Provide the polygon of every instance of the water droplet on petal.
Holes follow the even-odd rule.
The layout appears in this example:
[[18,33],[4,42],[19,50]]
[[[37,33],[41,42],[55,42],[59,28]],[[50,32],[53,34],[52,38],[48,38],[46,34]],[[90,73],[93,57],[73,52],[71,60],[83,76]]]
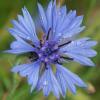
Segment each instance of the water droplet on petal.
[[60,10],[58,13],[59,17],[61,14]]
[[55,33],[55,30],[53,30],[53,33]]
[[49,85],[48,84],[48,81],[45,80],[43,84],[45,86]]
[[26,39],[30,40],[28,39],[30,39],[29,35]]

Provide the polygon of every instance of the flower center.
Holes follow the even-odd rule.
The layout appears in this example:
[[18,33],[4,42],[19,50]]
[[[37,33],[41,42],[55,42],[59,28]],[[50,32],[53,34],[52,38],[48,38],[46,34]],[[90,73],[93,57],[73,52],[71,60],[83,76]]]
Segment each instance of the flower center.
[[52,63],[56,61],[59,57],[58,51],[58,47],[56,43],[53,41],[46,41],[40,49],[38,54],[39,58],[42,62],[49,63],[51,63],[52,61]]

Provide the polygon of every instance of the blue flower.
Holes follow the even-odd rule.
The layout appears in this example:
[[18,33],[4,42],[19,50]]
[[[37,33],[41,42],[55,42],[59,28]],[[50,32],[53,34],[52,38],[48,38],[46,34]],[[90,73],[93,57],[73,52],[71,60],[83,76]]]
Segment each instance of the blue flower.
[[[11,50],[7,50],[6,52],[19,55],[20,54],[21,54],[27,53],[28,55],[29,63],[20,65],[18,65],[12,68],[12,72],[16,73],[19,72],[20,76],[25,77],[27,77],[28,83],[31,87],[31,92],[35,89],[39,90],[37,91],[43,90],[44,95],[47,96],[52,92],[58,98],[60,98],[60,93],[64,98],[66,94],[67,89],[68,90],[75,94],[76,92],[76,85],[80,87],[86,87],[86,85],[78,76],[71,72],[66,68],[62,67],[64,62],[74,61],[84,65],[91,66],[95,66],[93,62],[89,59],[92,57],[96,56],[96,51],[94,51],[91,47],[95,46],[98,42],[90,40],[90,38],[86,37],[87,38],[77,39],[75,38],[80,32],[84,30],[85,26],[80,25],[82,24],[83,16],[76,16],[76,11],[67,11],[66,6],[61,6],[63,7],[56,6],[56,3],[51,1],[48,6],[46,12],[44,12],[44,10],[42,6],[38,3],[39,17],[40,15],[40,22],[43,33],[43,35],[41,39],[38,38],[34,22],[31,16],[28,11],[25,7],[22,9],[23,17],[22,15],[18,15],[18,21],[14,20],[13,19],[12,23],[14,27],[9,29],[10,34],[17,40],[11,43]],[[56,71],[54,72],[53,70],[55,67]]]

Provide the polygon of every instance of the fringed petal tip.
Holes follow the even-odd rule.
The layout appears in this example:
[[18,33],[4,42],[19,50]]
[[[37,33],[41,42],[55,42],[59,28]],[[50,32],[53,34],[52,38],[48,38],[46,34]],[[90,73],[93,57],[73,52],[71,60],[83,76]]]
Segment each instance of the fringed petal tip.
[[13,54],[17,54],[12,50],[6,50],[2,51],[2,53]]
[[58,83],[56,78],[50,67],[49,68],[45,70],[45,71],[41,77],[38,83],[38,87],[37,85],[39,91],[40,90],[42,89],[43,90],[43,94],[46,96],[47,96],[51,93],[49,92],[53,92],[53,94],[57,97],[55,98],[60,98],[61,89],[59,84]]
[[57,65],[56,77],[60,85],[63,92],[63,95],[67,94],[66,93],[67,88],[69,90],[74,94],[76,94],[76,87],[74,86],[82,87],[83,88],[87,88],[87,86],[80,78],[80,77],[75,74],[71,72],[67,69],[60,65]]

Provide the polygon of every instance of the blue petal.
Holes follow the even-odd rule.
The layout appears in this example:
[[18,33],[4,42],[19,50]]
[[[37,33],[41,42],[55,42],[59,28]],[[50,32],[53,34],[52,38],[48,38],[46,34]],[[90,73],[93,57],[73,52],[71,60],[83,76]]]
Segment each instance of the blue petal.
[[81,25],[83,20],[83,16],[77,16],[72,22],[70,26],[69,25],[69,29],[71,29],[76,28],[81,26],[79,25]]
[[40,43],[39,42],[38,38],[36,34],[35,26],[31,16],[26,8],[24,7],[22,10],[24,17],[25,23],[26,21],[27,26],[30,31],[30,35],[33,42],[34,43],[35,43],[36,45]]
[[[66,16],[66,12],[67,10],[66,10],[66,6],[64,6],[60,8],[59,6],[56,6],[56,1],[54,2],[54,4],[53,4],[53,10],[52,10],[52,38],[51,39],[54,38],[55,40],[57,40],[59,36],[59,34],[62,35],[59,33],[59,29],[61,29],[61,26],[63,23],[65,19]],[[60,28],[59,27],[60,27]]]
[[64,30],[63,31],[63,37],[65,37],[69,38],[74,36],[78,34],[84,30],[85,28],[85,26],[81,26],[83,27],[79,27],[71,29],[67,28]]
[[13,50],[7,50],[4,52],[15,54],[20,54],[29,52],[33,51],[31,52],[35,51],[35,48],[33,47],[29,44],[22,40],[20,37],[16,36],[17,41],[14,41],[11,45],[11,49]]
[[61,24],[62,26],[65,20],[67,11],[66,6],[62,6],[64,7],[61,7],[58,15],[59,15],[59,19],[57,23],[58,23],[57,26],[56,30],[57,30],[58,33],[61,28]]
[[[66,87],[65,88],[68,88],[73,94],[76,94],[76,89],[72,80],[70,79],[70,77],[67,75],[67,73],[64,71],[64,69],[62,69],[62,66],[59,65],[57,65],[57,71],[61,72],[59,73],[60,76],[63,77],[64,80],[63,81],[66,81]],[[64,91],[64,90],[61,90]],[[62,94],[65,95],[65,94]],[[60,85],[61,85],[61,84]],[[62,84],[63,85],[63,84]],[[63,88],[62,89],[63,89]]]
[[63,38],[64,37],[69,38],[80,33],[80,32],[84,30],[85,26],[82,26],[81,28],[82,19],[83,21],[83,16],[78,16],[77,18],[76,13],[76,11],[71,11],[67,14],[66,15],[67,11],[66,13],[66,7],[64,6],[61,8],[57,6],[56,7],[56,3],[55,0],[53,4],[52,5],[52,1],[51,1],[48,6],[46,13],[46,15],[41,5],[39,3],[38,5],[40,16],[42,20],[41,20],[42,22],[42,24],[43,30],[46,32],[44,33],[48,33],[49,28],[53,29],[52,30],[51,40],[53,38],[55,40],[59,40],[59,38]]
[[[96,45],[96,42],[94,41],[89,41],[89,38],[81,38],[83,39],[76,40],[71,42],[70,44],[66,45],[62,48],[59,50],[68,56],[73,58],[75,62],[76,61],[80,63],[85,65],[94,66],[94,63],[87,57],[92,57],[96,56],[97,52],[96,54],[96,51],[91,49],[92,46]],[[92,43],[94,44],[91,44]]]
[[73,51],[72,50],[76,51],[78,49],[83,49],[87,50],[91,49],[91,47],[96,45],[98,43],[95,41],[89,41],[89,38],[84,38],[76,40],[75,40],[70,43],[71,44],[66,45],[62,48],[60,49],[63,51],[67,51],[65,50],[69,51]]
[[35,46],[39,45],[39,41],[37,35],[36,36],[35,26],[31,16],[26,8],[25,7],[22,9],[23,15],[24,16],[18,15],[18,21],[14,20],[13,19],[12,23],[14,26],[15,27],[8,30],[13,36],[17,35],[26,39],[30,40],[35,44],[33,45],[37,45]]
[[35,62],[33,65],[33,71],[31,71],[31,72],[28,76],[28,82],[31,86],[32,84],[31,91],[31,92],[35,89],[38,83],[39,75],[40,63],[39,62]]
[[56,79],[51,69],[50,69],[48,73],[49,73],[50,81],[52,89],[52,91],[57,98],[61,97],[60,96],[61,91],[62,92],[57,80]]
[[[61,18],[59,17],[56,18],[57,21],[56,22],[58,22],[62,21],[63,23],[61,24],[60,22],[59,24],[57,23],[56,26],[57,26],[56,31],[54,38],[59,39],[59,38],[63,38],[64,37],[65,38],[66,36],[66,38],[74,36],[76,34],[80,33],[84,28],[85,27],[80,27],[81,22],[80,19],[83,20],[79,17],[76,17],[76,11],[70,11],[67,15],[63,14],[65,15],[64,17],[61,13]],[[75,24],[79,25],[76,27],[74,24],[74,23],[72,23],[74,19],[75,21],[74,20],[75,23]],[[76,19],[78,20],[76,21],[75,19]],[[73,27],[74,25],[75,27],[76,28]],[[57,13],[59,13],[58,11]],[[58,14],[57,16],[59,16]],[[63,17],[63,21],[62,20]]]
[[83,19],[83,16],[78,16],[73,19],[71,21],[68,26],[66,24],[66,28],[61,31],[63,31],[63,35],[67,37],[73,37],[71,36],[76,35],[85,29],[85,26],[80,27],[82,23]]
[[90,48],[96,45],[97,45],[97,41],[88,41],[84,43],[84,48]]
[[14,69],[13,67],[11,71],[15,73],[18,73],[19,71],[19,73],[22,77],[26,77],[26,75],[28,79],[28,83],[33,86],[31,88],[31,93],[33,89],[34,90],[36,88],[38,80],[39,74],[40,63],[38,61],[33,63],[27,64],[26,64],[15,66]]
[[62,16],[60,18],[58,13],[60,12],[58,11],[59,12],[56,11],[58,17],[53,17],[56,18],[56,29],[55,27],[56,30],[54,38],[59,38],[57,39],[62,38],[64,38],[62,37],[66,38],[64,37],[69,38],[80,33],[80,32],[84,30],[85,26],[82,26],[81,28],[82,19],[83,21],[83,16],[76,16],[76,11],[70,11],[66,16],[65,12],[66,14],[66,10],[64,10],[64,14],[63,14],[59,15]]
[[67,53],[65,54],[72,58],[75,59],[73,60],[81,64],[89,66],[95,66],[95,65],[89,58],[79,55],[71,53]]
[[[10,29],[9,32],[14,31],[17,33],[18,32],[18,33],[21,33],[21,35],[28,35],[30,33],[19,23],[16,20],[12,20],[12,23],[14,25],[14,28]],[[14,32],[13,34],[15,34]],[[19,32],[18,31],[19,31]]]
[[71,53],[84,56],[87,57],[93,57],[97,55],[96,51],[95,51],[91,49],[76,49],[69,52]]
[[[62,86],[65,86],[65,88],[68,88],[73,93],[75,94],[76,93],[76,88],[75,88],[75,85],[79,86],[79,87],[85,87],[86,88],[87,87],[86,84],[79,77],[62,66],[60,65],[57,65],[56,69],[57,68],[56,76],[61,86],[61,88]],[[64,93],[66,93],[66,89],[64,89],[64,87],[62,88],[62,91],[64,91]],[[60,76],[60,79],[59,78],[58,76]],[[65,83],[63,83],[64,81]],[[61,80],[60,80],[61,79]],[[62,82],[61,81],[62,81]],[[66,85],[66,86],[65,85]],[[65,95],[65,94],[64,94]]]
[[45,70],[45,71],[41,77],[40,79],[37,87],[39,91],[40,90],[43,89],[43,92],[45,96],[48,96],[50,94],[51,90],[51,85],[49,84],[50,82],[48,70]]
[[[81,56],[85,56],[85,57],[93,57],[97,55],[97,52],[95,50],[92,50],[92,49],[85,49],[85,48],[77,47],[77,46],[75,47],[73,46],[73,48],[72,47],[67,46],[63,49],[61,51],[64,52],[66,54],[66,53],[72,53],[72,54],[81,55]],[[65,49],[66,48],[66,49]]]
[[48,96],[50,92],[54,92],[53,93],[58,99],[60,96],[61,91],[62,92],[60,87],[53,73],[51,68],[49,67],[51,66],[48,66],[48,70],[47,68],[44,73],[40,79],[38,86],[39,90],[42,89],[43,89],[45,97],[46,96]]
[[63,76],[61,72],[58,70],[56,72],[56,77],[61,87],[62,91],[62,96],[65,97],[66,95],[67,86],[66,81]]
[[48,6],[46,13],[47,20],[48,26],[48,31],[49,29],[50,28],[52,27],[52,19],[53,21],[52,17],[53,7],[53,2],[51,1]]
[[61,32],[69,26],[69,25],[75,17],[76,15],[76,11],[70,11],[67,15],[63,24],[62,25],[61,29],[60,27]]
[[55,17],[56,16],[56,17],[55,26],[53,30],[55,30],[55,33],[53,38],[57,39],[59,36],[60,35],[62,34],[60,30],[62,28],[60,27],[64,27],[60,25],[63,25],[64,22],[66,17],[66,6],[61,7],[63,8],[56,7],[55,9],[55,13],[56,15],[54,17],[53,15],[54,19]]
[[15,73],[16,73],[20,72],[18,73],[23,77],[25,77],[30,74],[30,73],[33,69],[32,65],[33,67],[33,63],[30,64],[26,64],[18,65],[14,67],[13,67],[11,71]]
[[57,32],[56,27],[57,23],[58,19],[57,21],[58,17],[58,14],[59,8],[57,8],[56,3],[55,1],[53,5],[53,9],[52,12],[53,10],[52,15],[52,38],[56,39],[54,38],[56,38],[55,34],[56,36],[56,30]]
[[97,43],[97,41],[91,41],[90,38],[86,37],[84,38],[83,38],[73,41],[72,45],[73,44],[74,45],[75,43],[75,46],[79,46],[81,48],[88,49],[96,45]]
[[16,50],[7,50],[3,51],[6,53],[17,54],[23,54],[29,52],[34,51],[34,49],[29,49],[25,50],[23,49],[20,49]]
[[15,37],[15,35],[17,35],[26,39],[30,39],[30,37],[27,37],[27,35],[19,30],[14,28],[10,28],[9,30],[8,28],[9,33],[11,33],[11,35]]
[[48,33],[46,32],[48,31],[47,28],[48,30],[47,25],[47,20],[43,7],[42,8],[41,4],[38,3],[38,8],[41,20],[42,28],[43,26],[44,32]]

